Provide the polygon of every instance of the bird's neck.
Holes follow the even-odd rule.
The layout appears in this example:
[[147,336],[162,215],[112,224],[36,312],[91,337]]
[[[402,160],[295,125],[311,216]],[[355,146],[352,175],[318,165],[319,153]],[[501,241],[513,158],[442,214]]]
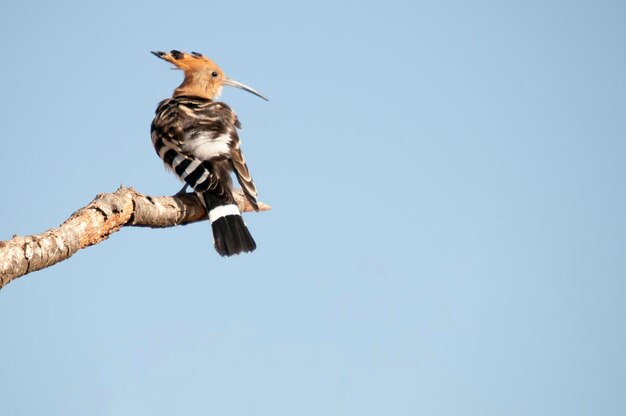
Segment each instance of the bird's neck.
[[174,97],[181,96],[195,96],[211,100],[216,99],[219,95],[222,88],[209,80],[206,77],[191,73],[192,74],[186,74],[185,78],[179,87],[174,90]]

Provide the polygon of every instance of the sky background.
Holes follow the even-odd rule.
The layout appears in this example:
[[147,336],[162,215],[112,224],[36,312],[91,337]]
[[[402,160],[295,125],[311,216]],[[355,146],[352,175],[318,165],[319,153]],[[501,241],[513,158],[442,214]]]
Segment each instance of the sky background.
[[180,183],[165,170],[150,144],[149,127],[156,105],[181,83],[182,74],[148,52],[154,50],[200,51],[215,60],[228,75],[261,91],[271,102],[228,88],[221,98],[236,110],[243,124],[243,149],[263,201],[274,206],[271,212],[245,216],[259,247],[254,254],[224,259],[214,252],[207,222],[163,230],[129,228],[51,268],[22,277],[0,291],[0,413],[4,415],[438,415],[626,415],[626,192],[626,6],[621,1],[413,1],[255,2],[163,1],[53,2],[4,0],[0,12],[0,36],[3,40],[0,91],[2,158],[0,240],[42,232],[59,224],[101,192],[113,192],[121,183],[151,195],[172,195]]

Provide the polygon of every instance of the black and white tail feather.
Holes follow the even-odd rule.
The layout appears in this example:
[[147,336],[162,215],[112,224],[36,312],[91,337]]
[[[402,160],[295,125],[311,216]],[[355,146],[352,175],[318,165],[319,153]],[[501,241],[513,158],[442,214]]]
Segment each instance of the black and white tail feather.
[[240,148],[240,141],[236,129],[241,127],[235,114],[226,104],[202,98],[180,96],[164,100],[159,104],[151,129],[152,141],[155,149],[167,168],[172,171],[198,194],[206,207],[212,228],[215,248],[220,255],[226,256],[255,251],[256,244],[245,223],[232,195],[231,172],[234,172],[247,200],[258,211],[257,192]]
[[202,194],[204,203],[207,209],[213,232],[215,249],[221,256],[228,256],[245,252],[253,252],[256,248],[256,244],[250,233],[236,204],[226,204],[218,198],[207,192]]

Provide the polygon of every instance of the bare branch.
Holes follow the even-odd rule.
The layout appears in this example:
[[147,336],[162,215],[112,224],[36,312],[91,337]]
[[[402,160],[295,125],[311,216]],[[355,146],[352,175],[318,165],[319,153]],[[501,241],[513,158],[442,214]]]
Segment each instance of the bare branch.
[[[41,234],[24,237],[15,236],[9,241],[0,241],[0,288],[17,278],[34,271],[42,269],[67,259],[81,249],[104,241],[113,233],[126,226],[161,228],[205,220],[207,216],[205,208],[195,194],[167,197],[151,197],[122,186],[116,192],[99,194],[91,203],[77,211],[59,227],[51,229]],[[241,192],[237,191],[234,196],[241,211],[254,211]],[[268,205],[259,203],[260,211],[266,211],[272,208]]]

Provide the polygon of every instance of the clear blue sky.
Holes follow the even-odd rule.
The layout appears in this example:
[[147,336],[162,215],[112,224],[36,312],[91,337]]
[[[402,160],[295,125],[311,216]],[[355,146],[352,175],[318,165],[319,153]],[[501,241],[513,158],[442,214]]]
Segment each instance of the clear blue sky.
[[3,40],[0,112],[2,162],[0,240],[40,232],[57,225],[99,193],[113,191],[122,183],[152,195],[173,195],[180,183],[164,170],[151,145],[148,129],[157,103],[178,85],[182,76],[148,51],[176,49],[207,53],[233,78],[253,86],[272,100],[268,103],[239,90],[226,90],[221,98],[235,108],[243,122],[242,143],[262,200],[275,206],[272,212],[245,216],[260,248],[254,254],[223,260],[213,251],[209,224],[200,223],[168,230],[128,229],[54,267],[16,280],[0,292],[0,413],[4,415],[397,415],[626,415],[626,195],[626,6],[620,1],[423,1],[263,2],[77,2],[7,1],[0,14],[0,36]]

